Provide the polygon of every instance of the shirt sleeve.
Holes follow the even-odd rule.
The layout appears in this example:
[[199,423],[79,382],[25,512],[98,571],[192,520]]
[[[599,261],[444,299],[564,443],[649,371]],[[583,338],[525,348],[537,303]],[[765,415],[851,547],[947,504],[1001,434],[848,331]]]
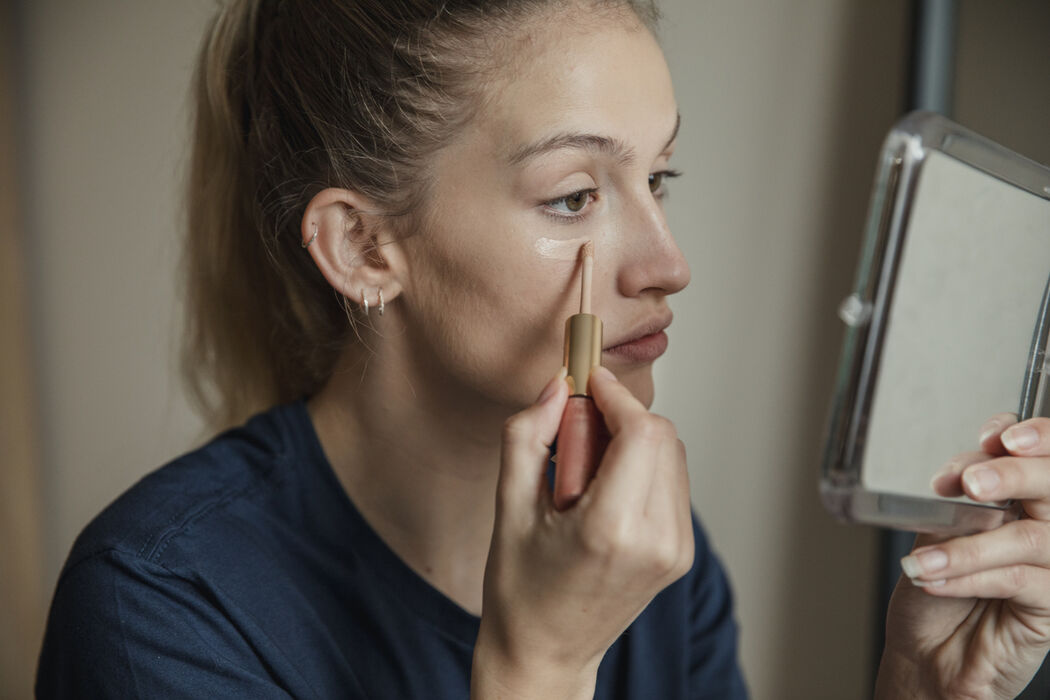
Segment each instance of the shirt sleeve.
[[748,694],[737,660],[738,632],[735,620],[732,594],[722,565],[711,548],[694,514],[693,521],[696,555],[690,593],[689,697],[699,700],[746,700]]
[[205,592],[192,583],[161,566],[122,552],[108,551],[77,562],[63,573],[53,599],[37,674],[36,695],[40,699],[85,697],[100,698],[290,698],[275,682],[242,633]]

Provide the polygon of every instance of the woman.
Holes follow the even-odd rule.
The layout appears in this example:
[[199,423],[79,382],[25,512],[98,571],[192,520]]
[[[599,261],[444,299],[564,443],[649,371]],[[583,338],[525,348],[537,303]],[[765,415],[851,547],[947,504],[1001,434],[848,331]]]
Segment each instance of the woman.
[[[666,344],[667,297],[688,284],[689,271],[666,226],[661,206],[679,121],[666,64],[650,30],[655,13],[648,3],[630,0],[425,2],[420,0],[238,2],[221,13],[205,41],[197,74],[197,119],[190,182],[187,268],[190,320],[187,370],[217,422],[230,424],[271,406],[248,423],[148,476],[89,525],[74,548],[56,591],[39,673],[38,694],[173,697],[743,697],[730,598],[723,573],[690,512],[684,450],[671,423],[648,412],[653,396],[651,366]],[[1050,487],[1040,485],[1041,457],[984,462],[1003,478],[1000,490],[976,492],[962,461],[939,482],[982,499],[1029,498],[1031,520],[917,552],[895,602],[879,690],[883,697],[1011,697],[1026,683],[1047,648],[1050,588],[1044,585],[1043,513]],[[597,247],[592,305],[607,327],[602,363],[589,385],[611,436],[595,478],[576,505],[557,512],[547,487],[548,459],[568,397],[561,362],[563,323],[579,302],[579,250],[587,240]],[[988,454],[1050,455],[1050,427],[1035,421],[1046,440],[1026,449],[1012,444],[1002,417],[981,445]]]

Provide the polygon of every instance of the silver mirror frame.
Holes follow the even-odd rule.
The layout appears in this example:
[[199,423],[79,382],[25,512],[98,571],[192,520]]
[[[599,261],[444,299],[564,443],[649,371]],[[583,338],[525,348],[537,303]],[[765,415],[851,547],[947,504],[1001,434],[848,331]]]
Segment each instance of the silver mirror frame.
[[[936,150],[1007,183],[1050,201],[1050,170],[936,114],[915,111],[898,122],[886,137],[879,159],[854,290],[838,311],[847,328],[839,363],[826,436],[820,490],[824,506],[839,519],[911,531],[955,534],[985,530],[1017,517],[1020,509],[1012,503],[996,506],[960,501],[916,497],[864,490],[861,479],[868,424],[890,308],[918,180],[928,152]],[[1020,389],[1018,414],[1022,420],[1043,412],[1047,393],[1046,345],[1049,327],[1050,287],[1049,279],[1035,327],[1023,385]]]

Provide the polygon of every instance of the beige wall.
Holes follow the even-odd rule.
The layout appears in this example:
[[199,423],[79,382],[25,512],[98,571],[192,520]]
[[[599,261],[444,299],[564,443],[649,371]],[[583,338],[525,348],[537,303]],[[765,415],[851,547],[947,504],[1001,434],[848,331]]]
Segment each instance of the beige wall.
[[138,2],[131,0],[36,0],[22,4],[23,131],[26,169],[25,208],[29,242],[29,282],[39,359],[47,537],[46,559],[49,588],[77,532],[98,510],[145,472],[187,448],[199,427],[185,404],[175,373],[173,350],[177,331],[174,271],[179,249],[176,235],[179,210],[177,176],[186,146],[186,91],[194,53],[205,20],[215,3],[204,1]]
[[693,283],[676,301],[670,358],[658,367],[661,391],[656,408],[672,416],[685,436],[690,455],[694,503],[728,565],[738,597],[744,667],[756,698],[863,698],[869,694],[874,618],[875,538],[872,530],[839,525],[822,510],[816,490],[823,427],[841,332],[835,308],[849,292],[878,146],[903,105],[908,19],[904,2],[680,2],[666,2],[666,45],[683,114],[683,135],[676,161],[687,175],[672,191],[668,205],[673,228],[693,267]]
[[[666,0],[664,39],[681,103],[684,130],[677,164],[688,176],[674,186],[668,206],[672,223],[694,270],[693,285],[676,300],[671,353],[659,366],[658,410],[674,417],[690,449],[694,501],[733,577],[743,629],[743,661],[755,698],[862,698],[868,694],[874,567],[874,532],[838,525],[822,512],[815,493],[820,441],[840,333],[834,308],[849,288],[877,145],[903,103],[907,28],[905,2]],[[167,2],[36,0],[21,3],[25,210],[31,236],[29,282],[38,356],[44,472],[46,586],[49,590],[75,534],[91,516],[140,475],[193,445],[199,430],[177,383],[173,352],[176,335],[177,177],[184,154],[186,111],[184,96],[196,43],[213,1],[171,0]]]

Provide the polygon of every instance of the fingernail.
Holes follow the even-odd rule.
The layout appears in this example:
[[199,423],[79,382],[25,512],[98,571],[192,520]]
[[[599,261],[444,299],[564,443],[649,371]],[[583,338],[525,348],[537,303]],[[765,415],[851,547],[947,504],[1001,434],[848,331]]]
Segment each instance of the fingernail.
[[949,462],[934,474],[930,482],[931,487],[936,490],[936,483],[945,477],[958,473],[959,465],[955,460]]
[[963,480],[971,494],[982,497],[992,494],[997,489],[1001,482],[999,475],[993,470],[989,468],[980,468],[964,473]]
[[944,551],[937,549],[933,549],[909,555],[901,559],[901,567],[905,574],[910,578],[914,579],[922,575],[927,575],[945,568],[948,563],[948,557]]
[[1039,441],[1039,433],[1034,429],[1027,426],[1013,426],[1002,434],[1001,438],[1003,443],[1007,449],[1012,451],[1019,450],[1024,450],[1035,446]]
[[617,381],[616,376],[606,367],[600,365],[592,367],[591,372],[592,376],[599,376],[606,380]]
[[978,444],[980,445],[993,436],[1001,429],[997,422],[991,422],[983,429],[980,435]]
[[556,393],[559,386],[559,382],[564,380],[567,375],[567,370],[565,367],[561,367],[555,377],[549,381],[538,398],[537,403],[544,403],[551,399]]

